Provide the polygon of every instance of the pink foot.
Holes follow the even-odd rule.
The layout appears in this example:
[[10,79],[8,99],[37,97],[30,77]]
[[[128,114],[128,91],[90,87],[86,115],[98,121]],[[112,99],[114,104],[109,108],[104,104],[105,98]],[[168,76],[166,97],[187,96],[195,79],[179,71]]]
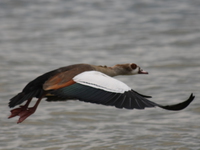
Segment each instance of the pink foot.
[[21,106],[18,108],[14,109],[10,111],[11,113],[11,115],[7,118],[11,118],[17,116],[22,112],[26,110],[28,108],[25,106]]
[[20,116],[20,117],[17,123],[20,123],[24,121],[24,120],[35,112],[40,102],[43,97],[42,95],[37,101],[35,105],[32,107],[28,108],[29,105],[32,99],[33,98],[28,99],[28,100],[24,106],[21,106],[18,108],[11,110],[11,115],[7,118],[11,118],[16,116]]
[[20,117],[17,123],[21,123],[22,122],[28,117],[34,113],[36,109],[34,107],[30,107],[32,108],[28,108],[27,110],[22,111],[18,114]]

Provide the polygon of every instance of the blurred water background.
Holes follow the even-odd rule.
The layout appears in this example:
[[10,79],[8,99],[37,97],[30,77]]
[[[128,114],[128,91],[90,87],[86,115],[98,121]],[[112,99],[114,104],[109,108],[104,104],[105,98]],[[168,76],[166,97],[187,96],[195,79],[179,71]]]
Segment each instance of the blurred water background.
[[[121,150],[200,150],[200,51],[200,0],[194,0],[114,0],[18,0],[0,0],[0,7],[0,129],[0,150]],[[196,96],[195,100],[187,109],[177,112],[166,111],[158,108],[139,110],[126,110],[75,101],[50,103],[42,100],[36,113],[20,124],[16,124],[17,118],[7,119],[10,110],[7,105],[9,99],[22,90],[27,83],[36,77],[50,70],[76,63],[85,63],[110,66],[120,63],[136,63],[151,74],[147,75],[127,76],[119,76],[118,79],[126,83],[135,90],[141,93],[153,96],[152,101],[163,104],[174,104],[187,99],[192,91]]]

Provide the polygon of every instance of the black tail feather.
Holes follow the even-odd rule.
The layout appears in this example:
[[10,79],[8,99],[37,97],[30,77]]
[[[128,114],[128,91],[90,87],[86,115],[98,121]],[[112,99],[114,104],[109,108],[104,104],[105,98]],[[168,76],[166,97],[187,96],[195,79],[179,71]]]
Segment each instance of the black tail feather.
[[18,94],[12,98],[11,97],[9,104],[7,105],[11,108],[17,106],[15,105],[19,105],[25,101],[31,98],[36,97],[37,97],[37,98],[41,96],[43,92],[42,91],[38,89],[39,90],[36,90],[26,94],[23,92],[22,92]]
[[194,100],[195,96],[194,97],[193,93],[191,93],[190,97],[185,101],[184,102],[172,105],[168,105],[164,106],[157,104],[158,107],[168,110],[177,111],[181,110],[185,108]]
[[21,100],[24,96],[25,95],[22,91],[21,93],[18,93],[17,95],[10,99],[10,100],[9,104],[8,104],[10,108],[11,108],[17,105],[18,104],[16,104],[18,100]]

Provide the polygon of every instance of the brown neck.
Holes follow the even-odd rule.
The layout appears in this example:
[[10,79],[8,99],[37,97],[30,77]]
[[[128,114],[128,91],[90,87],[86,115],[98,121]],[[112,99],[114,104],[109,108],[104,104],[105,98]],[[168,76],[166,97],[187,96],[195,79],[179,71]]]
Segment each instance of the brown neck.
[[126,66],[129,64],[126,64],[122,65],[116,65],[112,67],[102,66],[93,66],[95,70],[103,73],[107,75],[113,77],[111,76],[123,75],[127,75],[127,71],[128,67]]

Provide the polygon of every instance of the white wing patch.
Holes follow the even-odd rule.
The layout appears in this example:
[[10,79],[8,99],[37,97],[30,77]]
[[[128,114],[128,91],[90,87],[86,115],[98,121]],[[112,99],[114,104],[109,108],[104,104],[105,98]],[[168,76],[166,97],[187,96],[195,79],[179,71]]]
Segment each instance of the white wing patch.
[[97,71],[87,71],[85,72],[84,72],[75,76],[73,79],[76,82],[80,84],[86,85],[92,87],[106,91],[110,92],[119,93],[125,93],[123,92],[128,91],[132,89],[124,83],[107,75]]

